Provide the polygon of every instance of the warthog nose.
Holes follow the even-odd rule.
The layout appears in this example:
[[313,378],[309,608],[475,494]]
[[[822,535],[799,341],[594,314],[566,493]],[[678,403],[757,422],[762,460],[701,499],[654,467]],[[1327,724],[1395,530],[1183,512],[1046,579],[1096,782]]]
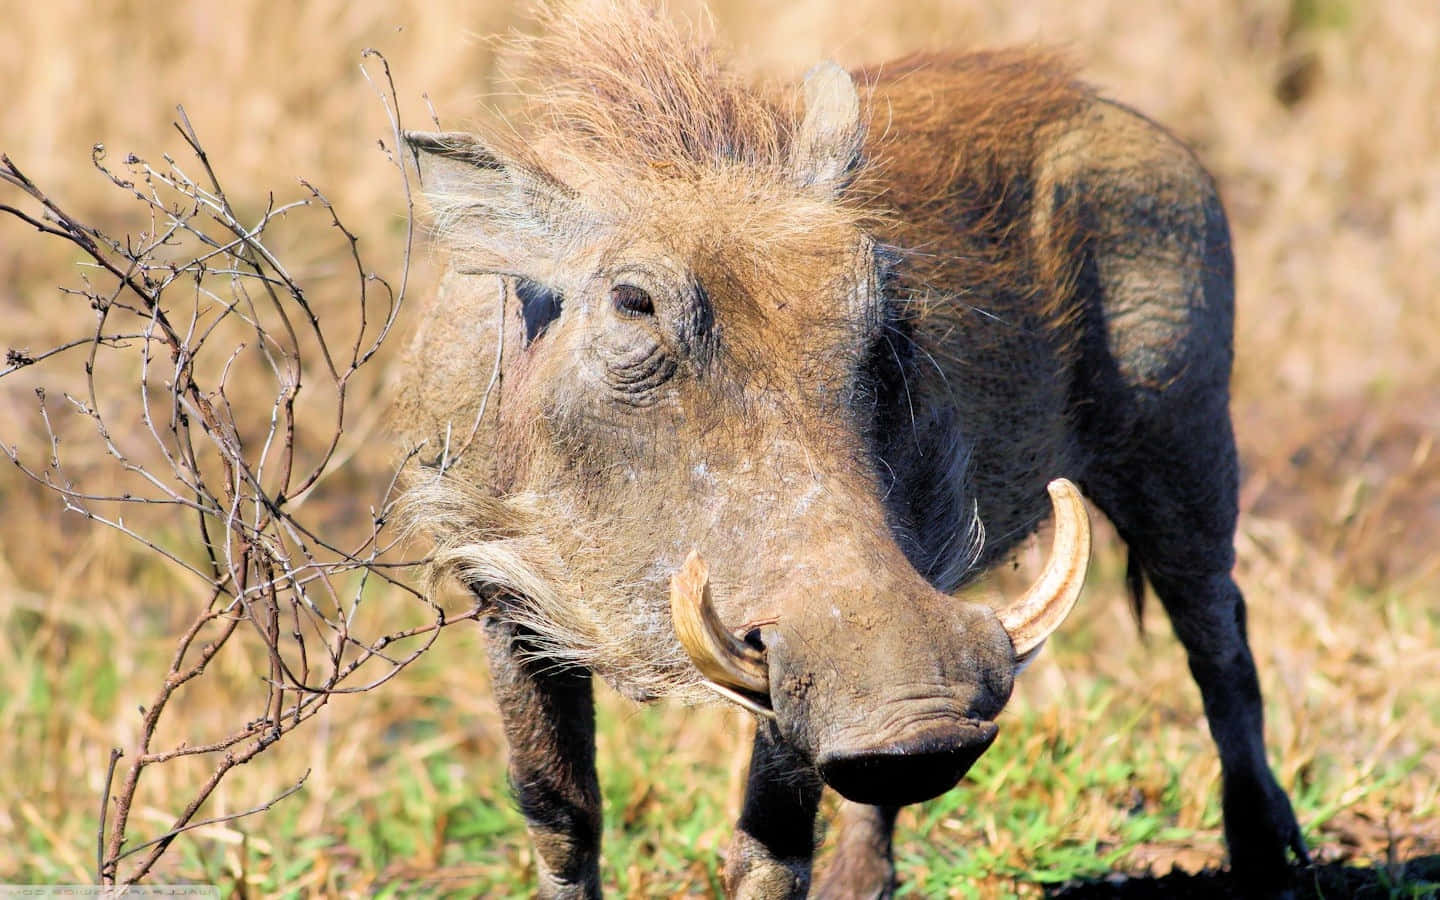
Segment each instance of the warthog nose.
[[878,805],[904,805],[928,800],[953,788],[994,740],[999,728],[992,722],[972,720],[933,728],[898,742],[859,749],[823,753],[817,761],[823,780],[843,796],[855,802]]

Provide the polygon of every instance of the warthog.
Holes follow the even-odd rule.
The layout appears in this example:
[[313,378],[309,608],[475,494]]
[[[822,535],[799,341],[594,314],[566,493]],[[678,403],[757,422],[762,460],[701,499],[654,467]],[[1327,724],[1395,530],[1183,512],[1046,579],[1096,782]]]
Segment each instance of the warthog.
[[[1232,327],[1232,260],[1226,221],[1212,181],[1189,151],[1155,124],[1079,84],[1067,64],[1031,51],[916,56],[852,74],[822,63],[798,87],[747,87],[696,37],[644,11],[609,5],[550,15],[541,36],[524,41],[526,108],[488,134],[408,134],[451,265],[417,335],[395,420],[403,439],[434,448],[408,489],[413,520],[435,538],[435,566],[487,601],[490,667],[511,750],[509,773],[534,844],[542,896],[598,896],[601,811],[594,756],[592,674],[634,697],[727,698],[756,713],[757,727],[741,819],[724,863],[727,890],[742,897],[801,897],[810,889],[814,818],[823,785],[846,797],[817,896],[882,896],[892,886],[891,835],[897,808],[950,790],[993,740],[1016,673],[1074,603],[1088,555],[1088,525],[1074,482],[1115,525],[1131,551],[1131,588],[1153,586],[1187,651],[1223,765],[1224,815],[1233,867],[1263,893],[1284,890],[1288,852],[1306,857],[1293,812],[1264,758],[1260,693],[1232,568],[1238,468],[1227,409]],[[1051,513],[1057,510],[1054,554],[1033,589],[998,612],[951,595],[1005,557]]]

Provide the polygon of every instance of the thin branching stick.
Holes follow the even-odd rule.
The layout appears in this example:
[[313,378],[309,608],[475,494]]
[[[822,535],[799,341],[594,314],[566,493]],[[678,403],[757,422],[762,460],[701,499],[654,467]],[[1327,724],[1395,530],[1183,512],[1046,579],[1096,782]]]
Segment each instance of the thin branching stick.
[[[60,289],[76,324],[70,336],[42,349],[8,347],[0,380],[38,373],[76,387],[58,392],[63,404],[37,389],[36,428],[0,436],[0,449],[21,475],[57,495],[64,509],[123,535],[200,587],[173,600],[196,604],[130,746],[111,750],[103,779],[97,846],[97,879],[110,886],[144,879],[176,839],[205,826],[254,815],[302,789],[306,778],[253,808],[200,815],[224,778],[318,715],[335,695],[362,693],[378,688],[429,649],[446,627],[481,616],[481,603],[451,614],[406,581],[417,560],[401,557],[402,539],[392,524],[399,483],[398,467],[369,508],[368,527],[341,534],[309,514],[335,472],[354,456],[346,436],[362,371],[376,361],[404,306],[414,232],[413,199],[400,145],[401,124],[389,65],[379,53],[367,49],[360,69],[385,108],[391,136],[381,144],[405,198],[406,242],[395,283],[366,267],[358,237],[319,187],[302,179],[299,196],[234,190],[183,107],[174,125],[191,159],[187,168],[168,154],[155,166],[132,154],[112,168],[101,145],[92,148],[92,165],[143,212],[144,230],[118,237],[78,219],[9,158],[0,154],[0,185],[19,194],[16,202],[0,203],[3,216],[80,250],[85,260],[79,286]],[[161,725],[220,654],[259,646],[263,660],[254,680],[253,716],[220,734],[191,735],[170,747],[158,742]],[[163,798],[178,807],[167,830],[149,838],[131,835],[131,814],[150,768],[186,758],[208,760],[209,773],[188,798]],[[318,302],[304,266],[285,261],[292,229],[319,236],[338,235],[350,301],[337,309]],[[412,599],[423,621],[397,624],[360,614],[372,582]],[[95,448],[96,460],[75,460],[77,421]],[[181,535],[157,512],[181,510],[193,527]]]

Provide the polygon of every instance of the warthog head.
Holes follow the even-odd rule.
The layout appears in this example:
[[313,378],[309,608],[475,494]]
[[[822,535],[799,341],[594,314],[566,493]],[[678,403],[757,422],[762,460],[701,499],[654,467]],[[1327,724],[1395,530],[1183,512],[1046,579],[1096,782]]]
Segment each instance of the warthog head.
[[[450,447],[416,487],[420,520],[438,537],[437,559],[527,627],[537,654],[588,667],[635,695],[683,692],[704,685],[768,718],[841,794],[861,802],[902,805],[951,788],[992,741],[1016,671],[1069,611],[1083,577],[1089,542],[1083,506],[1068,482],[1051,486],[1057,515],[1056,552],[1034,589],[1000,612],[941,593],[906,555],[920,523],[886,495],[897,474],[878,448],[897,430],[934,445],[928,465],[945,470],[934,487],[959,567],[971,551],[962,449],[929,433],[923,411],[909,410],[890,326],[903,312],[885,289],[898,252],[880,245],[864,196],[861,104],[848,73],[830,64],[811,73],[800,98],[756,96],[719,71],[706,85],[676,78],[664,61],[547,60],[549,92],[525,135],[409,134],[452,263],[447,285],[417,344],[415,389],[451,415],[412,413],[414,434],[476,435],[458,464]],[[596,52],[624,52],[624,39],[613,37]]]

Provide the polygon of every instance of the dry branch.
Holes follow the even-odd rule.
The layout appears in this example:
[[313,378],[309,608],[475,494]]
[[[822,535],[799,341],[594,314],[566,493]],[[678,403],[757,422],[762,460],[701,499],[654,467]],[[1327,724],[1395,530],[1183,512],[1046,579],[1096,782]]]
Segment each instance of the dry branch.
[[[384,70],[378,81],[361,65],[391,120],[391,142],[381,141],[403,189],[407,213],[407,247],[394,284],[364,266],[356,237],[320,189],[303,180],[298,198],[280,201],[270,192],[258,208],[224,186],[215,163],[182,107],[176,124],[195,174],[169,155],[157,166],[131,154],[119,169],[108,166],[103,145],[93,148],[93,163],[101,174],[142,208],[145,230],[119,238],[72,215],[7,156],[0,156],[0,181],[20,195],[0,210],[45,236],[70,243],[85,257],[79,288],[64,288],[55,315],[76,323],[69,337],[42,350],[8,348],[0,379],[27,372],[68,386],[57,395],[37,387],[35,440],[24,443],[25,431],[0,436],[0,447],[21,474],[58,496],[65,509],[124,534],[198,583],[198,608],[143,716],[135,744],[111,751],[104,779],[96,875],[103,884],[131,884],[146,876],[176,837],[194,828],[259,812],[301,788],[304,777],[280,795],[243,812],[196,818],[223,778],[316,715],[334,694],[366,692],[387,681],[431,646],[444,626],[476,616],[478,607],[451,617],[403,580],[414,560],[401,559],[391,517],[397,479],[384,486],[359,533],[341,535],[300,512],[301,501],[319,492],[350,455],[341,450],[359,378],[391,334],[405,298],[414,220],[393,83],[383,57],[366,51]],[[172,700],[223,652],[243,653],[262,653],[253,718],[220,736],[157,747],[157,735]],[[204,757],[214,768],[163,834],[145,839],[129,834],[130,817],[147,768],[185,757]],[[282,263],[281,235],[294,228],[321,243],[339,232],[352,299],[344,310],[317,307],[299,267]],[[422,625],[376,626],[358,613],[372,578],[416,601],[426,617]],[[76,421],[104,464],[73,462],[72,435]],[[187,516],[191,527],[176,534],[175,513]]]

